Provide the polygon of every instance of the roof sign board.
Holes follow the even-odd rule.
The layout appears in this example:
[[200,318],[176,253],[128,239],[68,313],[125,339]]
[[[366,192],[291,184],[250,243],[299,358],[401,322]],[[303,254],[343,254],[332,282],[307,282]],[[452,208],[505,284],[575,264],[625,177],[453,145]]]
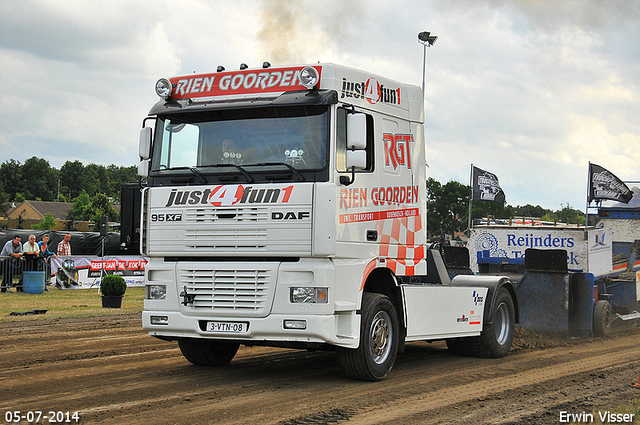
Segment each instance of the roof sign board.
[[[300,78],[301,72],[306,66],[296,66],[292,67],[254,70],[244,70],[184,76],[171,78],[170,82],[174,85],[172,96],[175,99],[254,94],[273,93],[279,93],[287,91],[302,90],[307,90],[301,83]],[[322,66],[314,66],[322,79]]]

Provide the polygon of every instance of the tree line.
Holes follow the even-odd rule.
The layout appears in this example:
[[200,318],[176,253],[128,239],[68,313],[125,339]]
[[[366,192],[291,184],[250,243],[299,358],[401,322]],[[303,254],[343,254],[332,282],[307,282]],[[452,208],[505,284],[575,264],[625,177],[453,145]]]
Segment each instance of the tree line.
[[59,170],[51,166],[46,159],[34,157],[28,159],[22,164],[14,159],[10,159],[0,164],[0,191],[5,194],[8,201],[13,202],[21,202],[25,200],[31,200],[71,202],[84,191],[91,197],[98,193],[104,194],[110,198],[119,199],[120,193],[120,185],[124,183],[137,182],[137,166],[126,167],[113,165],[106,166],[94,164],[84,165],[79,161],[66,161]]
[[[0,213],[6,216],[9,205],[27,200],[41,201],[72,202],[73,206],[67,218],[72,223],[76,221],[94,221],[94,231],[101,215],[107,215],[111,221],[119,221],[119,216],[111,205],[120,203],[121,184],[126,183],[133,183],[137,181],[137,166],[124,167],[112,164],[107,166],[94,164],[83,165],[80,161],[66,161],[59,170],[51,166],[48,160],[33,156],[22,163],[13,159],[5,160],[0,166]],[[50,228],[53,217],[46,217],[43,227]]]
[[[427,178],[427,230],[430,238],[438,238],[442,233],[450,235],[466,230],[468,226],[469,208],[470,186],[453,180],[443,184],[432,178]],[[544,221],[585,225],[585,213],[573,208],[568,204],[560,209],[555,211],[528,204],[523,206],[514,206],[484,201],[477,201],[472,203],[471,220],[491,217],[493,219],[511,219],[523,217],[532,217],[539,218]]]
[[[1,213],[6,216],[6,209],[11,202],[17,203],[26,200],[56,201],[74,203],[67,218],[71,224],[76,221],[93,221],[97,231],[100,215],[107,215],[111,221],[119,221],[119,216],[111,205],[120,203],[120,192],[122,183],[135,183],[137,179],[137,166],[126,167],[113,165],[108,166],[93,164],[84,165],[79,161],[66,161],[59,170],[51,166],[47,160],[33,156],[22,164],[12,158],[0,164],[0,208],[4,209]],[[470,187],[456,181],[449,181],[444,185],[432,178],[428,178],[426,183],[427,193],[427,225],[428,233],[431,238],[437,238],[443,233],[451,235],[455,232],[463,231],[467,228]],[[536,217],[546,221],[584,224],[585,219],[584,213],[571,207],[568,203],[559,210],[554,211],[531,205],[517,206],[503,205],[492,202],[473,202],[471,214],[473,219],[492,217],[496,219],[510,219],[520,217]],[[50,228],[52,217],[48,217],[42,225],[46,228]]]

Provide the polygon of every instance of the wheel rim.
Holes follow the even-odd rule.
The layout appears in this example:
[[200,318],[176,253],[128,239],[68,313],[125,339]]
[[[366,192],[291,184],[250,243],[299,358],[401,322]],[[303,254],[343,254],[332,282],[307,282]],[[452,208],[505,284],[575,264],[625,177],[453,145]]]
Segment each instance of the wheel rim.
[[496,340],[499,345],[504,345],[508,341],[511,331],[510,327],[509,314],[509,308],[505,303],[501,303],[498,307],[495,315],[494,324]]
[[371,359],[377,364],[382,364],[389,356],[391,350],[392,330],[390,325],[391,321],[390,317],[385,311],[379,311],[372,320],[370,331],[370,339]]

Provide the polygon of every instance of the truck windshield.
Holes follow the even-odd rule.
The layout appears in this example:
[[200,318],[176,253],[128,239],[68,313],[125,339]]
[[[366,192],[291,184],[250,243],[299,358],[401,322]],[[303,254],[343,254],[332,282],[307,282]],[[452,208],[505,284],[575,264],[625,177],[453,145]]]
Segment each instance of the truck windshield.
[[282,165],[296,170],[307,171],[319,170],[327,167],[327,148],[328,108],[324,106],[295,106],[183,113],[159,116],[156,127],[151,171],[159,172],[183,169],[197,169],[198,173],[219,172],[235,172],[239,169],[251,171],[252,166]]

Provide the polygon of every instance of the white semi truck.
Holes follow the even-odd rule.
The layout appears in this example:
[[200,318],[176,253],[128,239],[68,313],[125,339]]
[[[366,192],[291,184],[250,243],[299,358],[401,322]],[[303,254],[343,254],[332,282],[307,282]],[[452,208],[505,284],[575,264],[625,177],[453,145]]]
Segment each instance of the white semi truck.
[[241,345],[336,350],[343,372],[356,379],[379,380],[386,377],[406,342],[422,340],[446,340],[449,348],[459,353],[491,357],[505,356],[511,347],[518,310],[514,287],[507,277],[458,275],[451,279],[438,252],[426,246],[426,162],[422,89],[344,66],[321,64],[273,68],[267,63],[260,69],[244,69],[158,80],[156,91],[161,98],[144,121],[140,139],[139,175],[147,181],[142,191],[140,242],[142,253],[150,258],[146,267],[143,327],[150,335],[166,340],[177,340],[185,359],[197,365],[223,365],[230,362]]

